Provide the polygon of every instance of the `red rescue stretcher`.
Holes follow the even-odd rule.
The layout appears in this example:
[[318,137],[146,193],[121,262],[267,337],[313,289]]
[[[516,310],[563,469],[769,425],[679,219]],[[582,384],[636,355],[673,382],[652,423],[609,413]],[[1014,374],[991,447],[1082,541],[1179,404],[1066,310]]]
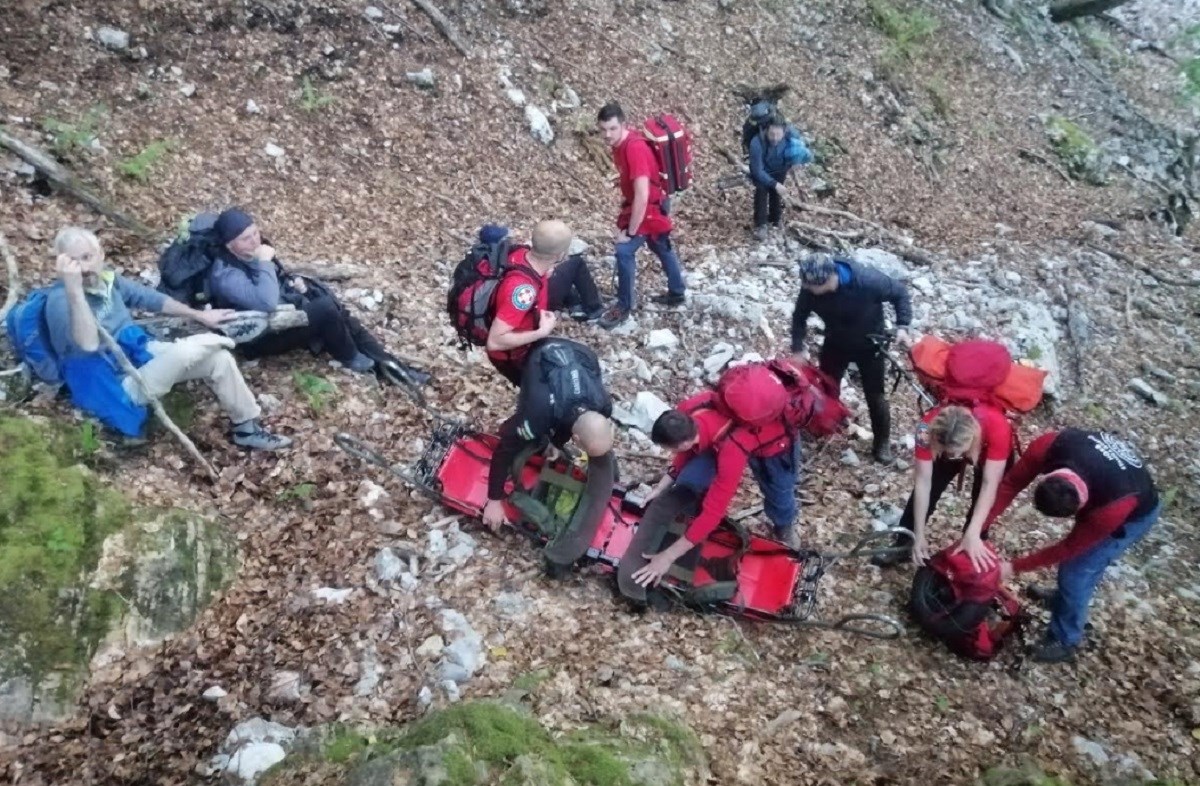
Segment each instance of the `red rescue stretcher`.
[[[892,550],[898,530],[870,533],[847,552],[834,554],[792,549],[777,541],[752,534],[727,517],[711,536],[665,576],[659,589],[672,599],[696,610],[805,627],[827,629],[886,639],[898,638],[905,628],[892,616],[875,613],[851,613],[832,622],[815,617],[817,584],[831,564],[842,558],[866,558]],[[465,424],[441,420],[422,456],[410,468],[391,464],[382,455],[348,434],[337,434],[335,442],[351,455],[389,470],[417,490],[449,508],[477,519],[486,503],[489,465],[498,437],[476,431]],[[539,455],[521,457],[520,488],[510,480],[506,513],[511,525],[543,546],[555,536],[543,525],[546,512],[555,521],[567,520],[581,501],[572,491],[582,488],[586,470],[562,460],[547,462]],[[645,511],[620,483],[612,485],[611,495],[590,538],[581,561],[595,563],[615,573]],[[670,528],[673,535],[682,534],[688,520],[681,515]]]

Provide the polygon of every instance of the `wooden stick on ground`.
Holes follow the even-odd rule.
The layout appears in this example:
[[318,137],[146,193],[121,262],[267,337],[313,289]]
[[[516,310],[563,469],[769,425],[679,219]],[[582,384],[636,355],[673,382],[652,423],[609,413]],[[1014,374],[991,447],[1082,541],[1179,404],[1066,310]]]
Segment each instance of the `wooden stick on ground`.
[[464,57],[470,58],[470,50],[463,41],[454,25],[443,15],[441,11],[428,0],[413,0],[414,4],[427,15],[438,30]]
[[[150,332],[181,333],[188,334],[201,331],[201,326],[193,320],[181,317],[151,317],[135,320],[135,324],[142,326]],[[308,325],[308,317],[304,311],[291,308],[282,308],[269,314],[267,332],[274,333]]]
[[1200,280],[1179,280],[1162,274],[1148,264],[1127,254],[1113,249],[1109,249],[1092,243],[1087,243],[1088,247],[1098,252],[1129,265],[1149,275],[1160,283],[1168,286],[1189,287],[1200,287]]
[[126,375],[133,379],[152,409],[156,417],[177,439],[196,462],[202,466],[214,481],[218,480],[219,476],[214,467],[206,460],[193,443],[170,418],[158,399],[151,394],[143,378],[126,355],[124,351],[109,332],[97,323],[97,331],[102,341],[115,358]]
[[2,233],[0,233],[0,256],[3,256],[7,273],[8,290],[4,304],[0,309],[0,322],[3,322],[8,313],[18,300],[21,294],[19,272],[16,258]]
[[152,230],[140,222],[125,215],[95,194],[77,178],[50,156],[39,149],[28,144],[0,129],[0,146],[12,152],[45,176],[57,187],[69,194],[119,225],[143,237],[151,238],[156,235]]

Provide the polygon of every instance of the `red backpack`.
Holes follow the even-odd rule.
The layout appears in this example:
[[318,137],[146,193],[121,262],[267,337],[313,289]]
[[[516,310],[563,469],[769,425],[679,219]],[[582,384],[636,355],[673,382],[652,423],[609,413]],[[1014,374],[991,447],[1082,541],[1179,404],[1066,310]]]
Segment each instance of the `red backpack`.
[[473,246],[455,268],[447,298],[447,313],[464,349],[470,345],[485,346],[495,314],[495,295],[501,280],[507,272],[515,270],[526,272],[533,287],[540,289],[544,281],[532,269],[508,263],[510,255],[522,246],[512,245],[505,239],[493,245],[481,243]]
[[980,404],[989,404],[1014,413],[1029,413],[1041,402],[1046,371],[1014,362],[1007,349],[997,342],[985,340],[970,340],[952,344],[927,334],[909,351],[913,367],[922,384],[943,403],[961,404],[970,407]]
[[692,141],[691,135],[673,114],[658,114],[646,120],[642,131],[655,154],[660,174],[660,187],[666,196],[688,189],[692,185],[693,177],[692,166],[693,162]]
[[765,362],[749,363],[733,367],[724,373],[709,396],[698,397],[691,410],[712,406],[732,420],[727,437],[748,453],[753,453],[782,439],[794,437],[801,430],[816,436],[828,436],[841,430],[849,416],[849,410],[838,400],[836,384],[814,366],[800,364],[789,358],[783,357]]
[[[974,660],[990,660],[999,652],[1006,639],[1021,629],[1025,619],[1019,599],[1001,583],[998,560],[987,572],[976,572],[966,552],[952,553],[954,547],[950,547],[933,556],[914,576],[910,606],[914,619],[926,634],[944,643],[956,654]],[[995,555],[991,545],[984,546]]]

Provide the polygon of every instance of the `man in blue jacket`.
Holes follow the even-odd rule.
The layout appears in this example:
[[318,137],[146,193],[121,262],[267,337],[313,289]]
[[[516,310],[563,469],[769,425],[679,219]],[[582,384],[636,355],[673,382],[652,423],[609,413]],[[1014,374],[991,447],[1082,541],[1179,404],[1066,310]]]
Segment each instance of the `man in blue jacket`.
[[873,457],[881,464],[891,464],[894,459],[890,446],[890,411],[885,391],[886,359],[870,337],[885,333],[884,302],[894,307],[897,338],[904,344],[912,343],[909,331],[912,315],[910,296],[904,284],[869,266],[827,254],[812,254],[800,264],[801,289],[793,313],[791,352],[803,357],[808,317],[815,312],[824,322],[825,334],[819,357],[819,368],[840,383],[850,363],[856,364],[860,374],[873,432]]
[[780,227],[782,216],[783,198],[787,193],[785,183],[787,177],[793,166],[810,163],[812,157],[799,135],[780,115],[774,114],[766,122],[763,129],[751,139],[749,146],[750,173],[755,186],[753,218],[755,238],[761,241],[766,239],[769,225]]
[[[248,448],[274,450],[288,447],[292,440],[267,432],[259,423],[260,408],[229,351],[234,341],[220,334],[204,333],[169,342],[154,341],[133,321],[130,308],[190,318],[212,330],[234,314],[227,310],[198,311],[105,268],[103,249],[93,232],[70,226],[59,232],[54,241],[57,271],[61,284],[48,291],[44,312],[47,337],[57,357],[63,379],[75,404],[127,436],[139,436],[147,417],[148,395],[158,399],[183,380],[204,380],[232,422],[232,442]],[[113,337],[134,366],[138,367],[144,387],[125,375],[101,340],[101,328]]]

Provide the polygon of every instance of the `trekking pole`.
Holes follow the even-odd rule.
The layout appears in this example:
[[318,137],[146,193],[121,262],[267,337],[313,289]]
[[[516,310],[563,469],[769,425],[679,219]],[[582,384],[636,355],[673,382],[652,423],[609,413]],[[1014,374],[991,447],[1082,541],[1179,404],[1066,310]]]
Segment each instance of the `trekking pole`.
[[103,326],[96,324],[98,334],[125,374],[133,380],[153,411],[157,419],[180,443],[194,460],[204,468],[212,480],[219,481],[219,475],[215,469],[203,456],[192,441],[179,428],[168,415],[158,399],[151,393],[147,384],[114,337]]
[[894,338],[892,334],[869,334],[868,339],[885,359],[896,375],[892,390],[893,394],[901,381],[905,381],[917,394],[921,403],[925,405],[926,410],[937,405],[937,401],[918,381],[909,369],[905,367],[891,349]]

